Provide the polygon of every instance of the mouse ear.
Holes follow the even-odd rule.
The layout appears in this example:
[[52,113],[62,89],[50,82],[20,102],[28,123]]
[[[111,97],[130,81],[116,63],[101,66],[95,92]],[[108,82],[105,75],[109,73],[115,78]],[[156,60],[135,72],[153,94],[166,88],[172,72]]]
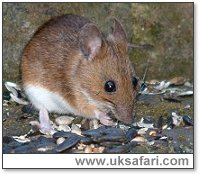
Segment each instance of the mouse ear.
[[128,47],[127,39],[126,34],[120,22],[115,18],[114,19],[114,25],[113,34],[112,34],[114,38],[115,42],[119,47],[119,48],[125,50],[123,51],[127,51]]
[[86,24],[81,30],[79,36],[79,42],[80,48],[85,57],[89,58],[88,59],[88,60],[92,60],[97,54],[100,50],[102,44],[102,40],[100,31],[98,29],[94,24],[90,23],[88,24]]

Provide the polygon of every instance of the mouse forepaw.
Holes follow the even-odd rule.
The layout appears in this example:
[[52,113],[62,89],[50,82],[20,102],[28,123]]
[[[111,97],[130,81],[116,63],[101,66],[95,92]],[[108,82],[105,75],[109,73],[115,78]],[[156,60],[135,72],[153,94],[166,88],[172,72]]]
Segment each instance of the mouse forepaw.
[[99,119],[102,124],[107,126],[111,126],[115,124],[114,123],[112,119],[107,115],[104,113],[100,113],[99,115]]

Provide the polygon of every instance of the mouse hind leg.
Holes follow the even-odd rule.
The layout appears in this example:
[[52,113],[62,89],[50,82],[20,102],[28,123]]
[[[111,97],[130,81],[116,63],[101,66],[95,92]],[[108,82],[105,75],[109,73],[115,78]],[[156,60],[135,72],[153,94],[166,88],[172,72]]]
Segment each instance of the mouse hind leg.
[[27,95],[29,99],[33,105],[39,112],[39,122],[37,121],[31,121],[30,124],[35,127],[35,128],[40,130],[41,133],[48,135],[51,135],[56,132],[55,131],[53,128],[53,127],[49,118],[49,116],[48,112],[51,112],[51,109],[54,108],[54,102],[53,102],[51,97],[51,93],[44,89],[39,87],[29,86],[24,88]]

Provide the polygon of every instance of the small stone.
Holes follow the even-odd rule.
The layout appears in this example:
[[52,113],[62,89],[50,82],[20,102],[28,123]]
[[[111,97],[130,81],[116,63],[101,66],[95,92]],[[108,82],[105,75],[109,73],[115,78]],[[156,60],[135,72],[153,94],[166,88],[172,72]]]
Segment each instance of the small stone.
[[55,119],[55,123],[58,125],[70,125],[74,119],[73,117],[67,116],[61,116]]
[[84,153],[92,153],[92,149],[90,145],[87,145],[84,151]]
[[139,129],[137,133],[140,135],[146,134],[146,133],[148,129],[149,128],[143,128]]
[[77,147],[78,150],[84,150],[86,147],[86,145],[82,143],[79,143]]
[[71,131],[71,128],[67,125],[62,125],[64,124],[60,125],[59,126],[57,129],[59,131],[63,131],[67,132]]
[[71,132],[77,134],[77,135],[81,135],[81,130],[76,124],[72,124],[71,128]]
[[65,140],[65,138],[63,137],[61,137],[56,140],[57,145],[58,145],[64,142]]
[[168,128],[168,125],[166,124],[162,126],[162,130],[163,130]]
[[151,136],[157,136],[157,132],[155,131],[150,131],[149,134]]
[[185,82],[184,85],[185,86],[189,87],[193,87],[193,85],[189,82]]
[[138,136],[136,137],[130,141],[140,142],[144,142],[145,141],[144,137],[140,136]]
[[172,78],[170,81],[169,79],[170,84],[175,85],[183,85],[185,82],[186,81],[184,77],[176,77]]
[[93,153],[103,153],[103,152],[105,148],[106,147],[96,147],[98,148],[93,148]]
[[190,104],[188,104],[184,106],[184,109],[190,109],[191,108]]
[[154,80],[150,80],[149,83],[151,85],[155,85],[161,83],[157,80],[153,79]]

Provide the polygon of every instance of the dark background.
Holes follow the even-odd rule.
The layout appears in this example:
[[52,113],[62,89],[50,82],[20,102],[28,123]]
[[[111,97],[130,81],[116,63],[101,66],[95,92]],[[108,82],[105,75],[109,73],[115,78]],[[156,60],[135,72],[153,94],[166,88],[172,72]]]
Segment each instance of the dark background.
[[64,14],[75,14],[84,16],[95,22],[100,29],[104,32],[107,33],[111,32],[111,28],[113,23],[112,18],[114,17],[118,18],[125,28],[129,42],[137,45],[146,44],[150,44],[155,47],[152,49],[130,49],[130,57],[135,67],[137,75],[142,78],[149,59],[149,63],[146,80],[157,79],[159,80],[170,79],[177,76],[182,76],[192,81],[193,81],[193,3],[3,3],[3,83],[6,81],[11,81],[20,83],[19,66],[22,50],[39,26],[52,17]]

